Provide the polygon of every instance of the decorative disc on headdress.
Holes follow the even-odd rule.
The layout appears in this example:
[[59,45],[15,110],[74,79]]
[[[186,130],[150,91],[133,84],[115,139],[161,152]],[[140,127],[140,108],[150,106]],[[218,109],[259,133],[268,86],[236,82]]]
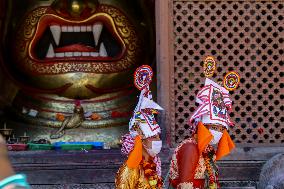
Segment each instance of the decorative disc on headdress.
[[208,56],[204,61],[204,64],[203,65],[205,77],[212,77],[216,68],[216,63],[213,57],[212,56]]
[[141,90],[145,87],[149,85],[150,85],[151,81],[152,81],[153,73],[152,68],[150,66],[146,65],[141,65],[143,66],[138,67],[135,72],[134,75],[134,83],[136,87],[140,90]]
[[230,71],[232,72],[227,73],[225,77],[224,76],[223,84],[226,89],[230,91],[235,90],[238,86],[240,82],[240,77],[238,73],[234,71]]

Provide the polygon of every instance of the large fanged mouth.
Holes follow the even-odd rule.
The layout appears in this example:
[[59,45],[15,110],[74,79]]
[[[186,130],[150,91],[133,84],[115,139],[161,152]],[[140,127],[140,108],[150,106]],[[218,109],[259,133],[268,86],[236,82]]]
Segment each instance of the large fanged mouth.
[[65,22],[64,21],[61,25],[53,21],[40,33],[38,33],[35,37],[34,45],[32,45],[31,56],[35,59],[40,61],[47,62],[66,59],[69,60],[90,60],[94,61],[99,60],[113,60],[118,59],[122,56],[124,49],[123,42],[115,32],[114,26],[111,26],[106,22],[96,20],[91,23],[90,22],[77,24]]

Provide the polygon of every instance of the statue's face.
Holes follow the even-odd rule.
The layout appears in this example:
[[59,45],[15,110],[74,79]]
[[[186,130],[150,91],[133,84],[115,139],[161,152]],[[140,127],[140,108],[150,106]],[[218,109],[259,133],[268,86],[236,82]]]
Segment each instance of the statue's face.
[[132,85],[133,70],[141,64],[147,63],[153,41],[149,34],[151,26],[147,25],[144,19],[148,17],[139,8],[137,1],[117,0],[28,0],[24,1],[20,0],[14,0],[9,3],[10,11],[6,28],[6,44],[10,47],[6,50],[5,63],[13,77],[21,84],[27,88],[46,93],[56,93],[66,97],[77,98],[91,98],[103,93],[107,93],[119,91]]

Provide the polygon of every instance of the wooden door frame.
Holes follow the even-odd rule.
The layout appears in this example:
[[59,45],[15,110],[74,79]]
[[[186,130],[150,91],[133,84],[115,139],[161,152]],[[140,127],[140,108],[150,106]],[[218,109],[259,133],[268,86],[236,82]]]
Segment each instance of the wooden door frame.
[[174,37],[173,26],[173,14],[172,10],[173,2],[172,0],[155,0],[155,6],[156,28],[156,41],[157,79],[157,98],[158,102],[165,110],[161,115],[159,120],[162,128],[162,137],[167,147],[173,147],[175,142],[175,124],[175,120],[174,91],[173,83],[174,81],[174,72],[173,68],[174,58],[174,50],[173,41]]

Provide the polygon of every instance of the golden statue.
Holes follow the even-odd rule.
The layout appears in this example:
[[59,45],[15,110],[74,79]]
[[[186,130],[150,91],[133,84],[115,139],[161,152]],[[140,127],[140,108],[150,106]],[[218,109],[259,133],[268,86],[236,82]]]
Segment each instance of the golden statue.
[[127,131],[127,124],[136,99],[137,93],[133,86],[133,73],[136,67],[142,64],[149,64],[153,62],[154,53],[153,10],[153,1],[131,0],[48,0],[44,1],[32,0],[25,1],[11,0],[4,0],[0,5],[2,17],[0,14],[1,38],[7,48],[3,49],[1,58],[7,71],[19,89],[9,96],[15,96],[10,109],[10,116],[20,124],[15,124],[13,129],[19,133],[27,131],[33,140],[42,138],[51,139],[48,137],[62,126],[62,121],[55,118],[57,114],[62,114],[66,117],[73,115],[73,107],[76,100],[80,100],[85,114],[91,115],[95,114],[99,115],[100,119],[94,119],[90,116],[76,128],[67,130],[64,136],[58,139],[62,141],[111,141],[117,144],[119,136]]
[[84,120],[84,110],[80,103],[81,102],[77,102],[74,108],[74,112],[72,116],[70,116],[63,120],[63,121],[59,130],[52,134],[51,134],[50,138],[52,139],[56,139],[60,138],[65,134],[65,130],[63,130],[67,128],[69,129],[76,128],[80,127]]

